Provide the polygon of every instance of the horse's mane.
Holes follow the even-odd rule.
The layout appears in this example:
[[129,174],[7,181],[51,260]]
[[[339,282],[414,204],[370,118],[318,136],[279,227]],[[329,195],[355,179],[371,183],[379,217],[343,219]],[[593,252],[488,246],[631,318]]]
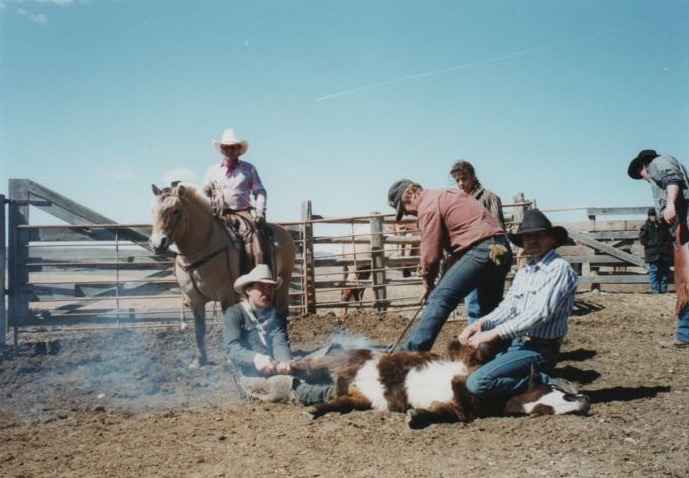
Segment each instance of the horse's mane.
[[190,183],[183,182],[176,185],[175,187],[184,186],[185,190],[185,197],[198,203],[203,207],[210,209],[211,205],[208,197],[204,195],[201,188],[195,185]]

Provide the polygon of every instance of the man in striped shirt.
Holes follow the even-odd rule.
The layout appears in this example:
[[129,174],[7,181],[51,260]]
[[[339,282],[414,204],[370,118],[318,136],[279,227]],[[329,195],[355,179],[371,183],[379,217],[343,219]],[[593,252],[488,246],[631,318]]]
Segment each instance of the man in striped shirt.
[[577,274],[567,261],[554,251],[567,241],[568,233],[563,227],[553,226],[544,214],[536,208],[526,212],[517,233],[508,235],[512,243],[523,248],[530,259],[529,264],[518,271],[504,299],[496,309],[464,329],[458,337],[462,344],[477,347],[484,342],[493,347],[504,341],[510,341],[509,346],[496,354],[495,358],[482,366],[467,379],[467,387],[469,392],[479,397],[489,399],[504,399],[519,393],[527,387],[531,365],[538,366],[543,383],[554,383],[564,389],[571,387],[566,381],[552,378],[547,374],[553,370],[558,360],[560,344],[568,329],[567,321],[572,309],[578,284]]

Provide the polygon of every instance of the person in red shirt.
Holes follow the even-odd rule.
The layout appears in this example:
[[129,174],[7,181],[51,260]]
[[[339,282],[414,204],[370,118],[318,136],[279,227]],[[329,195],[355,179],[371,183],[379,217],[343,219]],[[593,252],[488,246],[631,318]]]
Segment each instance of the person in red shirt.
[[[484,206],[466,192],[455,189],[425,189],[419,184],[407,179],[395,181],[388,191],[388,204],[397,211],[396,220],[400,220],[404,214],[416,216],[421,239],[420,245],[418,275],[423,279],[424,291],[422,296],[425,306],[420,320],[400,350],[430,350],[437,336],[450,314],[471,290],[477,289],[482,313],[489,313],[499,304],[503,296],[505,279],[512,262],[512,253],[504,231]],[[439,279],[441,262],[446,254],[448,256],[444,265],[444,272]]]

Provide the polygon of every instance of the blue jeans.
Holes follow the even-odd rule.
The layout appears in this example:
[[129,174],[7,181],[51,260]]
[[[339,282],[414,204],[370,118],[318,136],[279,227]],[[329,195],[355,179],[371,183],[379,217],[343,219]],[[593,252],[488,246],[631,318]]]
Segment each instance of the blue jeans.
[[293,387],[294,393],[301,404],[307,406],[329,401],[334,396],[334,385],[331,383],[308,383],[298,378]]
[[[472,290],[476,289],[481,311],[485,314],[493,310],[501,302],[503,295],[505,278],[511,267],[512,259],[512,252],[506,238],[501,237],[487,239],[474,245],[468,250],[452,265],[446,271],[428,297],[419,323],[413,330],[401,350],[406,351],[427,351],[431,349],[436,338],[450,314],[458,305]],[[500,266],[495,265],[489,258],[489,245],[494,242],[504,245],[508,251]]]
[[678,341],[685,342],[689,342],[689,305],[685,305],[678,315],[676,325],[676,333],[675,337]]
[[542,383],[551,383],[552,379],[548,374],[556,365],[558,358],[558,350],[554,348],[525,342],[521,337],[513,340],[508,349],[503,352],[498,353],[494,359],[480,367],[468,377],[466,384],[468,390],[471,394],[484,399],[506,399],[525,391],[529,380],[531,365],[535,364],[540,372]]
[[649,283],[652,293],[666,293],[668,286],[670,270],[670,264],[664,261],[658,261],[649,263]]
[[464,298],[464,302],[467,314],[467,324],[469,325],[473,323],[477,320],[482,316],[480,306],[478,299],[478,290],[474,289]]

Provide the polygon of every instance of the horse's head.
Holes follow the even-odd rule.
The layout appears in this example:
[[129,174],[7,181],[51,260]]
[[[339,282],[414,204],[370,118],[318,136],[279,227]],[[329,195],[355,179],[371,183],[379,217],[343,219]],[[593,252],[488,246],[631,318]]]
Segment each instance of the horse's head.
[[185,191],[184,185],[176,185],[172,187],[160,188],[153,184],[152,190],[155,197],[152,203],[151,208],[153,216],[152,229],[151,235],[149,239],[149,244],[156,254],[165,253],[177,237],[183,233],[183,229],[186,227],[182,201]]

